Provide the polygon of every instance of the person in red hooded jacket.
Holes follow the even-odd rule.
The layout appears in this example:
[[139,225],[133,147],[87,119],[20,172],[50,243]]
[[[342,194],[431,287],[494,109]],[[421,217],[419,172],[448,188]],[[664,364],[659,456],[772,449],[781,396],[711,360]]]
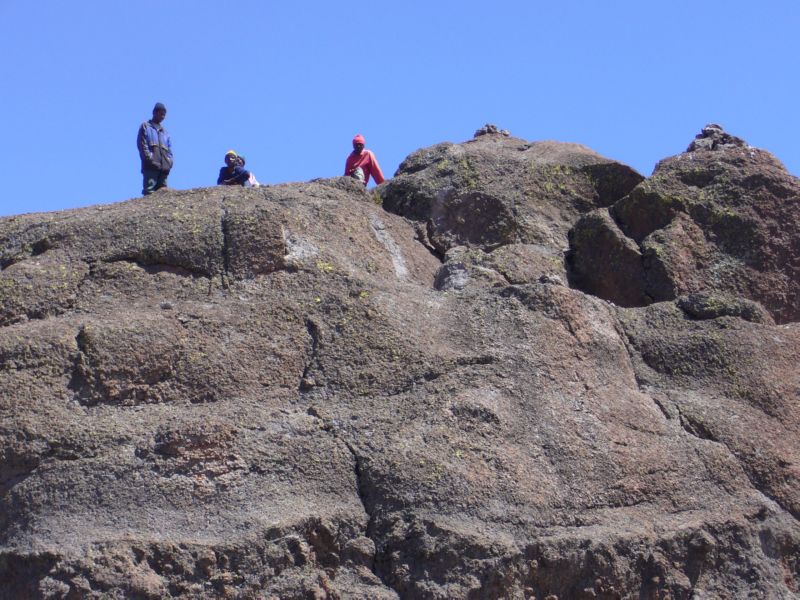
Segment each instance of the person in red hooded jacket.
[[365,149],[365,139],[360,133],[353,138],[353,151],[348,156],[346,162],[344,175],[356,178],[366,186],[371,175],[377,184],[382,183],[385,179],[377,160],[373,152],[369,150]]

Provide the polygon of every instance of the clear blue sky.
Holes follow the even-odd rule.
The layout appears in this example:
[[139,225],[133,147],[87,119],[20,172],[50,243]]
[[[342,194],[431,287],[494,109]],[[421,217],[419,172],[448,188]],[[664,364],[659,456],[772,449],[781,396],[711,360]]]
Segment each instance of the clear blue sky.
[[0,109],[4,117],[0,167],[3,182],[0,215],[58,210],[137,197],[142,187],[134,136],[157,100],[166,103],[176,159],[169,185],[181,189],[213,185],[226,149],[240,151],[263,184],[340,175],[354,133],[362,132],[389,176],[411,151],[443,141],[464,142],[487,121],[508,129],[518,138],[578,142],[649,175],[658,160],[682,152],[704,124],[716,121],[751,144],[772,151],[795,176],[800,172],[800,4],[795,0],[622,0],[416,1],[306,2],[174,0],[0,0]]

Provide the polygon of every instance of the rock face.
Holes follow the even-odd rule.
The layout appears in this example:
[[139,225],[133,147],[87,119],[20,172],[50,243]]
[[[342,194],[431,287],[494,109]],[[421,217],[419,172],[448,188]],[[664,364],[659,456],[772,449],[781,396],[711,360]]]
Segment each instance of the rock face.
[[707,292],[749,299],[763,305],[778,324],[800,320],[800,184],[771,154],[748,146],[744,141],[724,132],[718,125],[708,125],[693,141],[686,153],[661,161],[652,176],[608,208],[599,209],[581,218],[570,235],[572,278],[576,287],[624,306],[643,306],[653,302],[672,300],[684,294]]
[[[642,236],[646,222],[664,222],[661,203],[635,200],[644,188],[657,189],[681,158],[665,160],[650,180],[581,146],[545,142],[531,144],[487,127],[473,142],[440,145],[414,153],[376,194],[345,178],[252,189],[218,188],[168,192],[113,205],[0,219],[0,598],[385,598],[640,599],[743,597],[794,598],[800,588],[800,368],[800,330],[796,297],[756,295],[758,274],[792,287],[786,265],[798,265],[798,232],[787,228],[758,252],[787,252],[772,272],[751,267],[752,287],[721,285],[678,286],[663,300],[627,279],[640,275],[644,240],[678,221],[697,228],[712,258],[736,245],[722,244],[713,219],[694,219],[689,208]],[[726,139],[714,148],[695,148],[699,182],[721,171],[737,182],[763,168],[763,189],[794,190],[797,183],[764,153]],[[598,292],[589,282],[590,244],[623,265]],[[684,261],[681,281],[708,281],[705,262]],[[788,207],[763,201],[760,224],[790,218]],[[664,242],[663,273],[678,262]],[[623,287],[632,301],[608,303]]]
[[482,250],[478,266],[489,266],[511,283],[530,283],[545,275],[566,279],[567,233],[580,215],[615,203],[644,179],[629,167],[605,158],[581,145],[555,142],[528,142],[510,136],[491,124],[476,132],[476,138],[464,144],[444,143],[415,152],[402,163],[395,177],[382,186],[383,207],[417,222],[418,238],[448,263],[463,263],[464,250]]

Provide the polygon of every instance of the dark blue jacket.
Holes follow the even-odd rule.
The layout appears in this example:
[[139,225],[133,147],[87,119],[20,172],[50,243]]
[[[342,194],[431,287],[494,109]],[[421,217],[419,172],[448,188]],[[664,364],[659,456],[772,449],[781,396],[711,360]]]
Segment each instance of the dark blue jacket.
[[151,170],[170,171],[173,165],[173,158],[170,137],[166,130],[161,124],[157,124],[152,121],[146,121],[140,126],[137,139],[137,143],[142,165],[142,173],[146,170]]
[[217,182],[218,185],[245,185],[251,174],[241,166],[235,166],[232,175],[229,171],[227,166],[221,168],[219,174]]

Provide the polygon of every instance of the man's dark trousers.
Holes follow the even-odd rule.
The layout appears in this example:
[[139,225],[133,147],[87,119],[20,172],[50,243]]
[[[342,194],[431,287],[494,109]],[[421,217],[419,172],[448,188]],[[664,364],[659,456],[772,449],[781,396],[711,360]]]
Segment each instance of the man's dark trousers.
[[143,187],[142,194],[145,196],[161,188],[167,187],[167,179],[170,172],[157,169],[151,169],[145,168],[142,170],[143,178]]

